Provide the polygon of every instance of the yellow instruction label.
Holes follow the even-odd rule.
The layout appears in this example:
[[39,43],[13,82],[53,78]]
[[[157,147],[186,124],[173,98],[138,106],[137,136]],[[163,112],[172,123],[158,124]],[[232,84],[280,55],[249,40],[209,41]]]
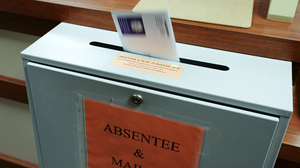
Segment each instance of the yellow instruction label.
[[113,61],[109,64],[122,67],[136,70],[165,76],[179,79],[181,75],[184,68],[183,66],[179,66],[179,65],[162,62],[133,56],[121,54],[119,54],[112,60]]

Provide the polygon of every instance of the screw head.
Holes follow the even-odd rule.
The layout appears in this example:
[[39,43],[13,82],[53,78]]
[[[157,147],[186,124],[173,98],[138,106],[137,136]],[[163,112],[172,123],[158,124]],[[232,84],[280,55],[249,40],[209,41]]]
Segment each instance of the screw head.
[[134,104],[139,105],[143,103],[143,99],[141,95],[135,94],[134,93],[131,97],[131,100]]

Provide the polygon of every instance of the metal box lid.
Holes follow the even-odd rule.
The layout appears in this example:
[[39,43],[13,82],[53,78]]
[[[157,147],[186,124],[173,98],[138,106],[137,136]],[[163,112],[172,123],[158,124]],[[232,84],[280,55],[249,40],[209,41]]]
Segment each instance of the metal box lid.
[[[273,115],[277,115],[290,117],[293,110],[292,93],[292,81],[291,62],[272,59],[237,53],[184,44],[177,43],[177,48],[179,57],[188,60],[200,61],[206,63],[217,65],[223,65],[229,68],[229,70],[218,70],[212,68],[170,61],[106,48],[93,46],[89,43],[95,41],[102,43],[117,46],[122,46],[117,32],[98,29],[66,23],[61,23],[48,33],[26,49],[21,54],[23,59],[39,63],[106,78],[146,87],[175,94],[225,105]],[[184,68],[179,79],[147,72],[116,66],[111,64],[112,60],[119,54],[124,54],[151,60],[183,66]]]

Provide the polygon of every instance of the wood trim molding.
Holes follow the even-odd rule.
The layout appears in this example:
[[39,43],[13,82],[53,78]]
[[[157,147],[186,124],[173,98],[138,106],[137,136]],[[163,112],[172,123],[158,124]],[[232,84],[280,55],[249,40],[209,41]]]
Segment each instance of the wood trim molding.
[[16,101],[28,104],[28,101],[26,88],[25,81],[4,76],[0,75],[0,97],[2,97]]
[[298,82],[300,79],[299,80],[300,76],[300,63],[294,62],[292,64],[292,72],[293,78],[292,76],[293,82],[293,86],[295,86],[297,80]]
[[0,167],[5,168],[38,168],[39,166],[35,164],[31,163],[28,162],[17,158],[13,157],[3,154],[0,153]]
[[290,161],[297,163],[300,163],[299,159],[300,157],[300,148],[296,148],[292,145],[284,144],[282,144],[278,157],[279,158]]
[[287,160],[294,162],[300,163],[300,159],[299,161],[300,155],[300,102],[300,77],[298,77],[293,88],[293,92],[294,110],[288,127],[280,150],[279,155],[278,157]]
[[3,29],[16,32],[28,34],[38,36],[42,36],[44,35],[49,31],[60,23],[59,21],[54,21],[30,16],[22,15],[0,11],[0,29]]

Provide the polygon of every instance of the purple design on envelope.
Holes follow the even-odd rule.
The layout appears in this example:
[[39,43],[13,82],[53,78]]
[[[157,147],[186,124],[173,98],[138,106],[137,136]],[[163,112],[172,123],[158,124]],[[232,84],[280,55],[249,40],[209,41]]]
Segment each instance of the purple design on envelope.
[[140,17],[118,17],[118,20],[121,31],[123,35],[145,35],[145,32],[142,18]]

